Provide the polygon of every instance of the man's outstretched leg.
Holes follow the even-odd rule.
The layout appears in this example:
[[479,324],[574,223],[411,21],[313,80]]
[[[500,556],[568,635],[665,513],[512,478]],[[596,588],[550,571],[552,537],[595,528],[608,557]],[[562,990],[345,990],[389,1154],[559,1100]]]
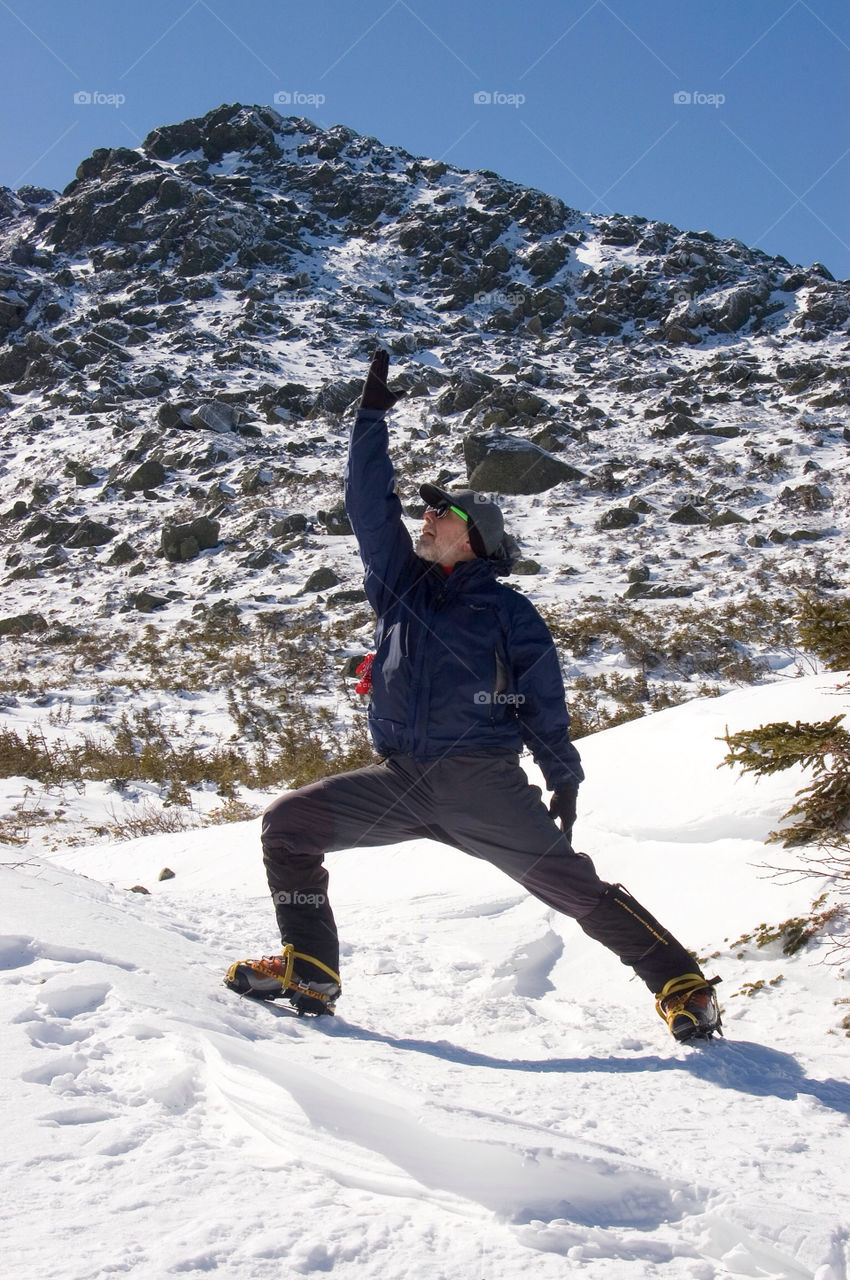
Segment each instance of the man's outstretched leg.
[[575,852],[542,803],[540,789],[530,785],[516,758],[496,760],[484,756],[467,758],[461,771],[435,770],[435,786],[439,786],[442,800],[440,819],[461,848],[493,863],[550,907],[575,919],[583,931],[632,968],[656,997],[656,1007],[677,1039],[705,1038],[721,1026],[712,984],[705,979],[695,958],[624,888],[601,881],[589,856]]
[[282,954],[233,965],[225,982],[235,990],[263,998],[286,996],[302,1013],[331,1013],[340,991],[338,934],[328,895],[328,876],[323,857],[333,850],[389,844],[420,837],[446,840],[446,835],[419,812],[415,784],[417,771],[396,760],[337,775],[280,796],[264,813],[262,831],[263,857],[283,949]]

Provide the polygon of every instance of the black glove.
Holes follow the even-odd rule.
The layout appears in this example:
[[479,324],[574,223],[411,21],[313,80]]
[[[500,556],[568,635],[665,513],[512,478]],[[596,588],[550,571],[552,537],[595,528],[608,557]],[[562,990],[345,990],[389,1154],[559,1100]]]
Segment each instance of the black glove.
[[389,355],[385,350],[379,349],[374,353],[359,407],[366,409],[383,410],[391,409],[399,398],[403,396],[404,392],[391,392],[387,386],[386,380],[388,375],[389,361]]
[[562,830],[568,842],[572,845],[572,832],[577,813],[577,805],[578,783],[567,783],[553,793],[549,808],[549,813],[556,821],[560,819]]

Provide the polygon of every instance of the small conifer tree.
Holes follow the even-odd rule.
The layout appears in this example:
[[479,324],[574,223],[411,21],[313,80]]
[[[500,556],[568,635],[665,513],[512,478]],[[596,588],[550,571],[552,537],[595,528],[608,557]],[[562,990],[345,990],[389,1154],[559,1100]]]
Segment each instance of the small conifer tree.
[[768,840],[780,842],[786,847],[813,845],[846,852],[844,875],[850,876],[850,733],[842,726],[843,714],[823,722],[801,723],[776,722],[724,736],[729,752],[722,762],[760,776],[771,775],[797,765],[810,768],[814,776],[812,782],[797,792],[797,801],[782,817],[782,821],[794,819],[791,825],[770,833]]
[[[850,732],[843,724],[843,714],[822,722],[776,722],[724,736],[728,751],[723,763],[764,777],[798,765],[812,770],[812,781],[796,793],[795,803],[782,816],[783,826],[769,834],[768,841],[779,842],[786,848],[806,847],[799,870],[801,874],[836,877],[845,892],[850,894]],[[850,670],[850,597],[838,597],[827,600],[808,594],[801,594],[796,621],[801,647],[821,661],[828,671]]]
[[794,617],[801,644],[804,650],[820,659],[827,670],[834,671],[850,670],[850,597],[838,597],[826,600],[812,595],[800,593],[800,608]]

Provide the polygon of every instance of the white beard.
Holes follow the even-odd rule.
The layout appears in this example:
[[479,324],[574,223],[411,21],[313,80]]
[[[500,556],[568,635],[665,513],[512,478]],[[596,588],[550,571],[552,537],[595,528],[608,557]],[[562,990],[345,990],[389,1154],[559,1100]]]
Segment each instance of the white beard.
[[435,540],[433,536],[422,534],[417,541],[415,549],[417,555],[429,562],[437,562],[439,558],[436,552]]

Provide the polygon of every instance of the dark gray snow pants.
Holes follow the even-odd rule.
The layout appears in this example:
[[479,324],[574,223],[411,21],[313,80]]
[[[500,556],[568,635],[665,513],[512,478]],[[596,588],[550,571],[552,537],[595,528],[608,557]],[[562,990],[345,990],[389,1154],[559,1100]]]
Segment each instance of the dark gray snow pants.
[[619,956],[656,993],[671,978],[700,971],[695,960],[641,905],[619,886],[601,882],[589,857],[573,850],[542,801],[540,789],[530,784],[514,752],[473,752],[421,763],[404,756],[393,756],[378,764],[339,774],[281,796],[264,811],[262,834],[264,860],[282,939],[339,971],[338,934],[328,898],[328,874],[322,860],[328,851],[391,844],[417,838],[430,838],[492,863],[548,906],[576,919],[583,931]]

